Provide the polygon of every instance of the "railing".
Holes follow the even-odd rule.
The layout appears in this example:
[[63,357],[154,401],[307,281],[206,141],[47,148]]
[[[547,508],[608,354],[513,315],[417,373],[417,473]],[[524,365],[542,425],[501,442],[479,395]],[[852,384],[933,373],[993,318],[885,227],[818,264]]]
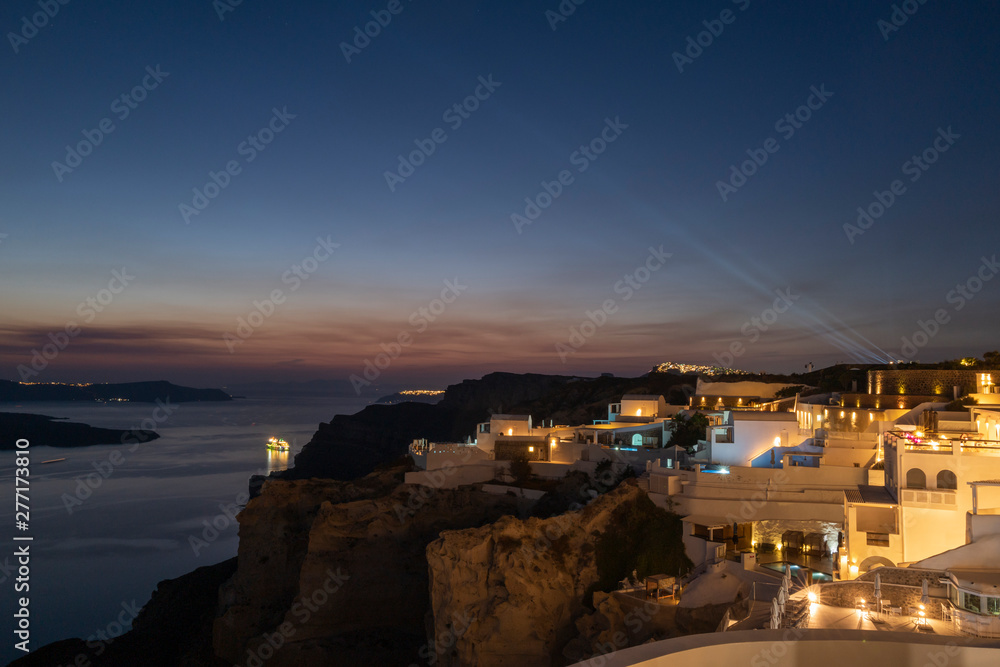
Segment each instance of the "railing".
[[1000,618],[991,616],[985,616],[979,615],[955,608],[952,613],[953,617],[953,624],[956,630],[964,634],[985,638],[1000,638]]
[[941,489],[917,489],[903,488],[900,493],[900,499],[902,503],[908,506],[924,506],[942,509],[957,509],[957,493],[955,490]]

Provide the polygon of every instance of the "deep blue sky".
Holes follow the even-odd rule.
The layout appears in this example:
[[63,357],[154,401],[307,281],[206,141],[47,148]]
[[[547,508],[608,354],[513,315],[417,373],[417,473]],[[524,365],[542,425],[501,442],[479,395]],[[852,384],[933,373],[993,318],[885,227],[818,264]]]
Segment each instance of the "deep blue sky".
[[[640,373],[663,359],[715,364],[734,343],[743,345],[733,367],[790,372],[804,365],[904,356],[901,343],[941,308],[948,319],[911,358],[934,360],[996,349],[1000,280],[990,281],[959,310],[948,292],[975,275],[998,248],[1000,109],[1000,13],[993,4],[928,1],[886,40],[876,22],[890,19],[893,3],[707,2],[585,2],[553,31],[545,14],[559,2],[411,2],[348,64],[339,46],[388,2],[297,3],[245,0],[221,21],[211,1],[122,3],[74,0],[14,52],[8,35],[1,46],[3,155],[0,168],[0,277],[3,287],[0,364],[9,378],[71,320],[82,330],[33,380],[120,380],[162,377],[187,383],[220,384],[243,379],[348,378],[404,331],[413,337],[379,380],[443,383],[495,370]],[[232,159],[243,169],[205,210],[185,223],[178,208]],[[520,235],[510,217],[567,168],[574,182]],[[448,136],[413,174],[391,192],[383,174],[439,127]],[[724,202],[716,184],[772,136],[781,148]],[[107,117],[116,128],[60,183],[51,165]],[[222,337],[276,288],[287,299],[231,353]],[[844,227],[898,178],[907,191],[852,244]],[[672,57],[727,8],[735,18],[681,74]],[[618,309],[563,363],[555,347],[609,298]],[[570,160],[573,152],[599,135],[610,117],[628,126],[582,174]],[[275,107],[296,116],[251,163],[237,146],[270,122]],[[169,75],[122,121],[110,105],[157,66]],[[456,130],[441,115],[491,75],[500,85]],[[960,136],[915,183],[902,170],[905,162],[934,144],[940,127]],[[341,245],[297,290],[281,276],[314,252],[318,236]],[[672,255],[629,300],[614,286],[661,246]],[[774,124],[807,101],[812,86],[834,93],[789,139]],[[124,267],[136,278],[90,321],[86,304]],[[468,286],[433,322],[409,315],[441,295],[445,279]],[[17,0],[0,9],[2,32],[21,32],[22,18],[40,11],[37,3]],[[746,322],[765,314],[780,288],[799,297],[765,332]]]

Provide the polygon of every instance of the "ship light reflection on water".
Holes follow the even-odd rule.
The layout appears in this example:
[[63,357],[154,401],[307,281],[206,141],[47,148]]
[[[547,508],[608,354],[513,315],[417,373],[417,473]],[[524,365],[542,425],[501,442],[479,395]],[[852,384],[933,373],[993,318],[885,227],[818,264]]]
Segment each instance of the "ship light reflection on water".
[[288,450],[283,451],[271,450],[267,450],[267,465],[268,473],[287,470],[289,466],[289,462],[290,454]]

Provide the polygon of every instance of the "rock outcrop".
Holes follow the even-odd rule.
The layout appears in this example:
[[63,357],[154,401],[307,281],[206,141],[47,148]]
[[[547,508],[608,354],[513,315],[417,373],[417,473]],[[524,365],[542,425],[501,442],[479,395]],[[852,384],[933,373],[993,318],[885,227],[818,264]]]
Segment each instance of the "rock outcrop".
[[563,648],[579,633],[574,621],[588,612],[589,594],[599,578],[595,544],[614,516],[617,508],[637,501],[644,493],[633,484],[623,484],[580,510],[546,519],[505,517],[490,525],[458,531],[447,531],[426,548],[430,577],[433,652],[440,665],[561,665]]
[[218,564],[202,567],[175,579],[160,581],[152,596],[133,621],[131,630],[120,637],[100,640],[67,639],[41,647],[24,657],[11,663],[11,667],[51,667],[55,665],[88,665],[92,667],[120,667],[124,665],[141,665],[145,667],[228,667],[232,665],[214,656],[211,646],[211,637],[217,602],[217,589],[236,571],[236,559],[232,558]]
[[219,591],[222,614],[213,627],[215,653],[233,664],[253,663],[254,655],[270,667],[348,665],[372,662],[379,664],[404,664],[417,659],[421,643],[425,642],[425,618],[429,603],[426,546],[444,530],[477,526],[520,510],[517,498],[483,493],[472,486],[446,490],[401,484],[387,495],[379,495],[377,484],[364,491],[352,483],[318,480],[299,481],[269,480],[238,518],[241,527],[237,574]]

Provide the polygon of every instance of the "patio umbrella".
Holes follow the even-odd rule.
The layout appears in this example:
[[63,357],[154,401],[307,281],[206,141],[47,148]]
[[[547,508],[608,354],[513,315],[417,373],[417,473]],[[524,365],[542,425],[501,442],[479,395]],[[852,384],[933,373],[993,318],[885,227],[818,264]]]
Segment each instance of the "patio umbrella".
[[777,598],[772,599],[771,614],[770,625],[771,629],[780,629],[780,612]]
[[921,603],[925,605],[930,605],[929,595],[928,584],[928,579],[922,579],[922,588]]
[[876,572],[874,579],[874,592],[876,607],[876,612],[879,613],[881,609],[881,594],[882,596],[880,574]]

